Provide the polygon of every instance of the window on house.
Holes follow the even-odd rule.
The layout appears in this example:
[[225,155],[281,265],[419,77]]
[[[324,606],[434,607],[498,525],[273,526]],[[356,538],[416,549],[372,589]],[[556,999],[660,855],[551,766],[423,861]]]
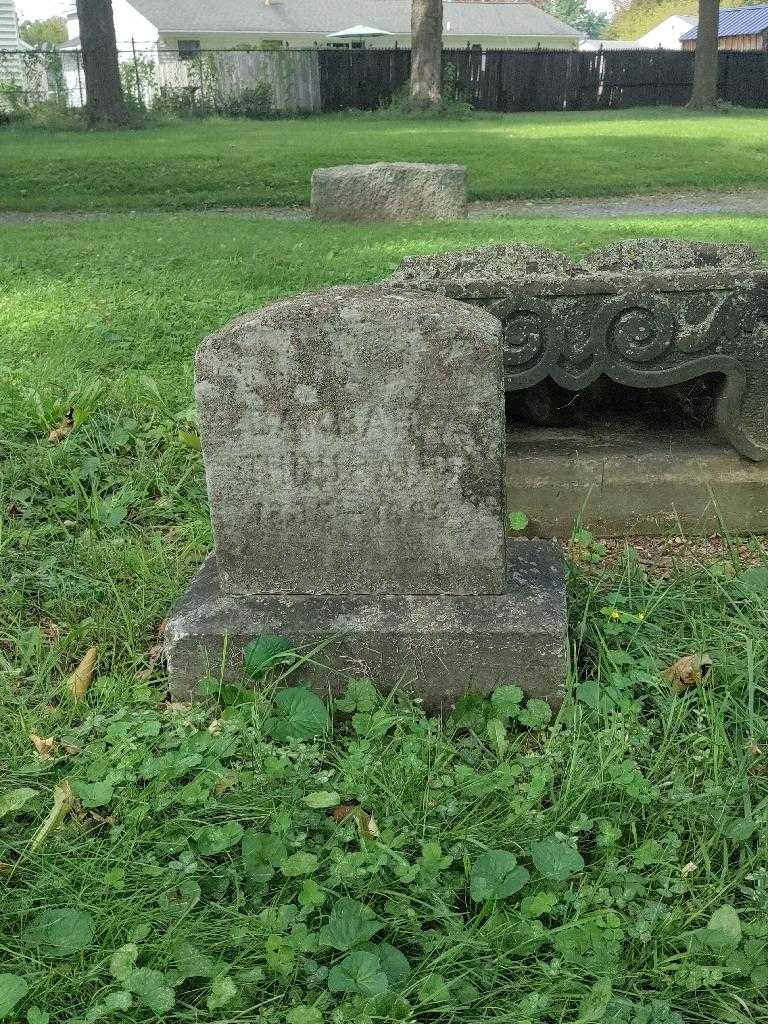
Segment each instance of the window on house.
[[190,59],[196,57],[199,53],[201,48],[199,39],[178,39],[178,51],[180,59]]

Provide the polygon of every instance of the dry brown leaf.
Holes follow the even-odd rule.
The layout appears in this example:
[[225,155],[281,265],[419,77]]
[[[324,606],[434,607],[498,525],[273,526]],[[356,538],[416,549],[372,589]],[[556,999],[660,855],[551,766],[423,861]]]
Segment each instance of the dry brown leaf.
[[48,816],[36,833],[31,842],[30,848],[33,853],[40,847],[51,833],[61,824],[73,807],[75,800],[74,793],[68,780],[62,780],[53,790],[53,806]]
[[166,701],[162,706],[162,710],[168,714],[182,714],[187,713],[190,709],[190,704],[186,702],[170,701]]
[[351,815],[355,822],[358,832],[362,838],[371,839],[378,839],[380,835],[378,826],[373,816],[368,814],[360,805],[354,805],[342,804],[333,809],[330,814],[337,823],[344,821],[347,817]]
[[671,690],[673,694],[681,694],[694,687],[701,685],[709,676],[713,662],[709,655],[705,653],[699,653],[685,656],[679,659],[662,673],[664,678],[671,684]]
[[41,624],[41,633],[49,643],[53,644],[59,641],[61,637],[62,629],[60,625],[51,620],[47,620]]
[[13,866],[11,863],[5,862],[0,861],[0,876],[5,875],[10,875],[13,871]]
[[67,681],[67,687],[76,701],[82,700],[91,684],[97,659],[97,646],[92,646],[88,650],[75,670],[69,677]]
[[145,659],[152,665],[158,662],[163,658],[165,647],[163,642],[158,642],[151,647],[145,654]]
[[65,416],[59,424],[49,433],[48,440],[53,443],[58,443],[68,436],[74,428],[75,424],[74,413],[74,409],[70,408]]
[[44,738],[36,734],[30,734],[30,738],[37,752],[42,759],[48,760],[53,758],[58,751],[58,742],[52,737]]

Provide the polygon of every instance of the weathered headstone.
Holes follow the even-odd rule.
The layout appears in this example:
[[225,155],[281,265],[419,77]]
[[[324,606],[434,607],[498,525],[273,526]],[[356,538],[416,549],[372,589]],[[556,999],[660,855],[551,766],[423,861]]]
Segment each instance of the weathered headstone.
[[241,670],[243,646],[257,635],[278,634],[303,647],[333,638],[321,655],[327,667],[313,670],[325,686],[337,684],[340,673],[369,675],[384,687],[410,682],[431,706],[450,703],[469,687],[484,690],[515,681],[533,694],[559,702],[565,678],[566,628],[563,569],[549,544],[515,543],[505,555],[502,486],[504,428],[500,321],[488,312],[438,295],[365,287],[340,288],[279,303],[233,322],[203,343],[197,355],[196,391],[216,549],[170,621],[166,634],[171,688],[186,693],[207,671],[235,677]]
[[484,311],[439,298],[343,287],[283,302],[237,320],[203,343],[197,355],[196,391],[221,586],[229,594],[303,593],[336,594],[501,593],[505,560],[501,488],[503,436],[499,322]]
[[332,221],[407,221],[464,219],[467,215],[466,168],[462,165],[418,163],[375,163],[371,164],[347,165],[315,169],[311,179],[311,214],[314,219]]

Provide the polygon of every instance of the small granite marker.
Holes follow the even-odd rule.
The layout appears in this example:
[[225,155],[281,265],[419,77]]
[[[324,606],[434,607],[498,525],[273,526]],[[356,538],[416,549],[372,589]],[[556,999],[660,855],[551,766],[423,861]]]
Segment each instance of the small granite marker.
[[464,219],[467,215],[466,169],[463,165],[416,163],[375,163],[371,164],[347,165],[315,169],[311,179],[311,214],[314,219],[330,221],[407,221]]
[[502,474],[505,428],[502,380],[501,323],[486,311],[442,296],[376,287],[346,287],[281,302],[238,319],[202,343],[196,362],[196,392],[216,548],[166,627],[171,690],[184,695],[208,672],[236,678],[242,671],[243,647],[256,636],[277,633],[304,650],[333,637],[308,675],[312,683],[336,689],[346,675],[367,675],[385,689],[405,681],[432,707],[453,703],[466,689],[486,690],[512,682],[557,704],[562,699],[567,646],[563,569],[551,545],[538,542],[514,542],[505,556]]

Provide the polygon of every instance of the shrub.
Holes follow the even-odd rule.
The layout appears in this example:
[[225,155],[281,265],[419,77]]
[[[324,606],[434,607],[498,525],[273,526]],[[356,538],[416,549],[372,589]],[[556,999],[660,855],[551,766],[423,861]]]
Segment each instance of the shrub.
[[239,93],[230,95],[221,100],[217,106],[218,112],[227,117],[241,117],[253,119],[261,119],[268,118],[272,111],[272,90],[270,84],[265,81],[259,81],[254,86],[243,89]]
[[200,89],[196,86],[173,87],[163,86],[156,91],[152,107],[152,114],[156,117],[170,116],[175,117],[206,117],[214,113],[213,106],[205,99],[201,99],[198,95]]

